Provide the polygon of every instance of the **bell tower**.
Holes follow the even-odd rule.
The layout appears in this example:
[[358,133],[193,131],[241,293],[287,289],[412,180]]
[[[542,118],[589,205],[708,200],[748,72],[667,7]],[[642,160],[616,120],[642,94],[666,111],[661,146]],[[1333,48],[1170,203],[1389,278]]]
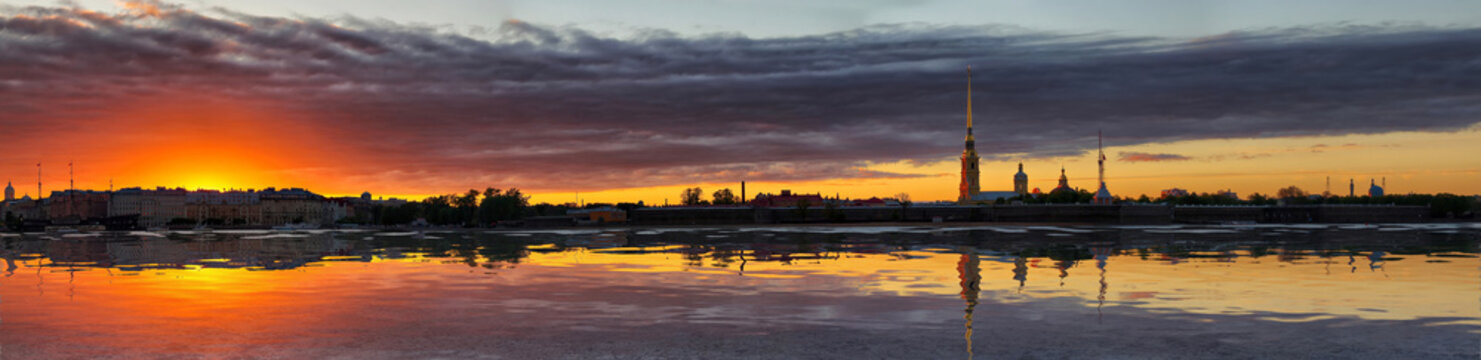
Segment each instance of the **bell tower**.
[[962,163],[961,178],[958,203],[969,203],[980,191],[979,183],[980,173],[979,167],[980,159],[975,149],[975,140],[973,134],[971,83],[970,65],[967,69],[968,94],[967,109],[967,133],[965,139],[965,148],[961,158]]

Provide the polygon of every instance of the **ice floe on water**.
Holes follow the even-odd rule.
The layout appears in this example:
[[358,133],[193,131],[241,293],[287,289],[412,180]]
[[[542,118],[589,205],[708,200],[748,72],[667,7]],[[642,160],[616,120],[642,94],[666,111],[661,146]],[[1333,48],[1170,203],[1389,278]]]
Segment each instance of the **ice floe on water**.
[[[690,233],[694,232],[716,230],[712,228],[655,228],[651,229],[646,229],[636,232],[640,235],[656,235],[666,233],[678,232],[685,233]],[[745,229],[740,229],[737,231],[745,231]]]
[[1148,230],[1152,229],[1163,230],[1180,229],[1186,227],[1183,225],[1119,225],[1117,226],[1108,226],[1108,228],[1116,229],[1131,230]]
[[1377,229],[1377,231],[1384,232],[1409,231],[1421,230],[1417,228],[1403,227],[1384,227]]
[[240,239],[247,240],[275,239],[294,238],[306,238],[310,236],[307,234],[299,234],[281,233],[276,234],[271,234],[259,235],[245,236]]
[[1368,230],[1380,228],[1376,225],[1364,224],[1349,224],[1347,225],[1338,225],[1337,228],[1344,230]]
[[739,229],[742,232],[762,232],[785,233],[808,233],[831,234],[877,234],[905,232],[916,228],[912,227],[888,226],[840,226],[836,227],[826,226],[799,226],[795,227],[754,227]]
[[146,231],[132,231],[127,234],[131,236],[155,237],[159,237],[161,238],[166,237],[166,235],[158,233]]
[[954,231],[994,231],[994,233],[1015,234],[1024,234],[1028,233],[1028,228],[1016,227],[951,227],[947,228],[929,228],[925,231],[921,231],[921,233],[931,234],[934,233],[954,233]]
[[397,237],[408,236],[416,236],[422,233],[416,232],[382,232],[380,233],[376,233],[375,236]]
[[553,229],[551,230],[506,230],[488,231],[487,234],[498,234],[508,236],[512,234],[541,234],[564,235],[581,235],[598,234],[604,232],[601,230],[582,230],[560,229]]
[[98,233],[71,233],[62,235],[63,238],[77,238],[96,237],[102,235]]
[[1239,231],[1231,229],[1203,228],[1199,228],[1197,229],[1182,229],[1160,230],[1154,229],[1144,230],[1145,232],[1150,233],[1175,234],[1232,234],[1239,233]]
[[1090,233],[1095,232],[1095,230],[1083,229],[1070,228],[1055,226],[1029,226],[1025,228],[1030,230],[1045,231],[1052,231],[1074,233]]
[[251,235],[257,235],[273,233],[275,230],[215,230],[214,233],[223,234]]

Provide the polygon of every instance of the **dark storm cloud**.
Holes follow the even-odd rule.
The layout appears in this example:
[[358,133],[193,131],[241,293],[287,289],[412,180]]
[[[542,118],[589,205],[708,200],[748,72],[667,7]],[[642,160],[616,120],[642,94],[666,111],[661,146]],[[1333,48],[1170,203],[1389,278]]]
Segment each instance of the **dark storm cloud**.
[[1163,153],[1159,154],[1136,152],[1121,152],[1119,155],[1119,160],[1125,162],[1150,162],[1173,161],[1184,161],[1192,159],[1187,156],[1176,154]]
[[364,176],[409,176],[524,181],[548,188],[637,186],[714,181],[913,176],[860,170],[867,162],[931,161],[959,154],[965,107],[964,66],[974,65],[978,145],[985,157],[1069,155],[1093,148],[1096,129],[1103,129],[1111,146],[1196,139],[1455,130],[1477,123],[1481,110],[1481,29],[1405,27],[1327,27],[1262,30],[1192,40],[1043,32],[1007,27],[891,25],[806,37],[752,38],[736,35],[682,36],[656,29],[628,38],[613,38],[573,28],[510,22],[477,38],[441,29],[354,18],[323,19],[262,17],[219,9],[200,13],[173,6],[148,6],[128,13],[108,14],[73,8],[0,8],[0,128],[21,129],[98,114],[138,96],[181,93],[258,101],[310,121],[370,160],[353,171]]

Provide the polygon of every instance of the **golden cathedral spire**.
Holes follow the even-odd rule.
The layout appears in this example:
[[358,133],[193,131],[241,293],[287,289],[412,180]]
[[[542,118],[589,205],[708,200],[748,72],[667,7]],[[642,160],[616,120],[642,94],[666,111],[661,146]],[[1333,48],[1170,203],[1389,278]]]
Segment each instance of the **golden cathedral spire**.
[[965,140],[965,148],[961,158],[962,162],[962,176],[959,188],[959,203],[971,203],[980,192],[979,179],[979,166],[980,159],[975,149],[975,141],[973,135],[972,102],[971,89],[972,87],[970,65],[967,69],[968,94],[967,109],[967,134]]

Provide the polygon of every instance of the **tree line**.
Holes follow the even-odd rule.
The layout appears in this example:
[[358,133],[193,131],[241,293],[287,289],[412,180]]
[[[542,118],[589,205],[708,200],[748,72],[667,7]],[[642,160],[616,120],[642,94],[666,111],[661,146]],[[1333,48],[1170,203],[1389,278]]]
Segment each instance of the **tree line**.
[[746,201],[742,199],[728,188],[721,189],[716,191],[711,194],[711,200],[707,200],[703,199],[704,191],[699,187],[685,188],[681,193],[679,197],[681,204],[688,206],[717,205],[733,205],[742,204]]

